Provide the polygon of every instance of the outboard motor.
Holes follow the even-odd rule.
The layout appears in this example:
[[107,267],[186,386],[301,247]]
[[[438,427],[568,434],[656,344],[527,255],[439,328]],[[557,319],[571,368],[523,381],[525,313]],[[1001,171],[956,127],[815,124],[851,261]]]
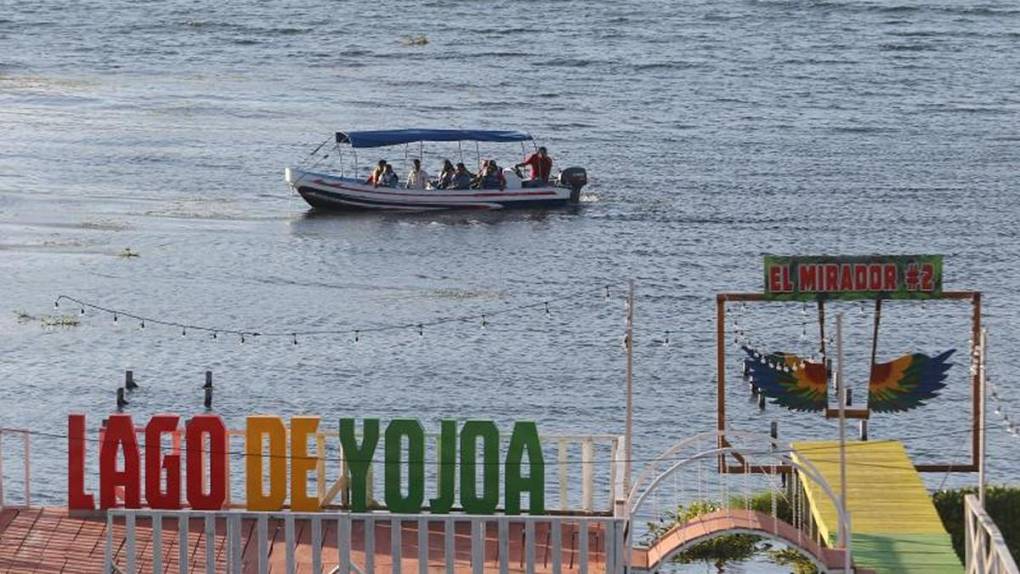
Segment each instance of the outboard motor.
[[570,201],[575,203],[579,201],[581,189],[587,184],[587,180],[586,169],[579,167],[570,167],[560,171],[558,183],[571,189]]

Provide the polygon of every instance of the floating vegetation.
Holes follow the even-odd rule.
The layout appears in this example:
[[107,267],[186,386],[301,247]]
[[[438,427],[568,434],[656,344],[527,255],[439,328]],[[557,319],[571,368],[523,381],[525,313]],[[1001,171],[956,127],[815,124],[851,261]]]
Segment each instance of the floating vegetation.
[[14,312],[18,322],[22,324],[38,322],[45,327],[76,327],[80,325],[80,320],[75,314],[48,315],[36,316],[22,310],[15,310]]
[[117,255],[120,257],[129,258],[135,257],[139,257],[140,255],[138,252],[134,251],[129,247],[127,247]]
[[75,316],[66,314],[64,315],[46,315],[41,318],[42,325],[46,327],[78,327],[81,321]]
[[406,36],[402,38],[402,43],[407,46],[423,46],[428,44],[429,40],[426,35],[420,34],[416,36]]

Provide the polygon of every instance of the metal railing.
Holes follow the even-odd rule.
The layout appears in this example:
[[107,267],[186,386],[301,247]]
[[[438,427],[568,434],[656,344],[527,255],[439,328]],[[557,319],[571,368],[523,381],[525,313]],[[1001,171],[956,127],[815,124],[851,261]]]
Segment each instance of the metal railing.
[[966,574],[1020,574],[1018,567],[1001,533],[976,496],[970,493],[964,497],[964,506],[966,561]]
[[[469,568],[476,574],[491,571],[507,572],[511,567],[533,573],[538,569],[555,573],[574,569],[580,574],[597,571],[615,574],[624,573],[626,520],[612,517],[438,515],[331,512],[316,513],[223,511],[164,511],[115,509],[108,510],[103,572],[131,574],[144,570],[188,573],[190,564],[194,572],[238,574],[253,568],[260,574],[268,573],[271,561],[280,566],[278,546],[282,546],[284,571],[290,574],[310,566],[312,572],[362,573],[416,571],[422,574],[443,569],[449,574]],[[170,520],[176,533],[164,537],[164,521]],[[377,548],[376,537],[385,534],[390,544]],[[176,535],[176,549],[164,553],[165,544],[174,544]],[[139,537],[139,531],[148,527],[150,535]],[[197,521],[202,526],[200,531],[192,529]],[[217,537],[226,538],[222,546]]]
[[[0,508],[6,507],[19,506],[27,507],[31,506],[31,483],[30,460],[30,432],[24,429],[0,428]],[[4,454],[3,440],[5,436],[12,436],[15,435],[20,435],[22,440],[22,449],[23,473],[22,477],[23,485],[23,497],[22,504],[18,504],[12,505],[7,503],[6,497],[7,489],[4,487],[9,483],[5,483]]]

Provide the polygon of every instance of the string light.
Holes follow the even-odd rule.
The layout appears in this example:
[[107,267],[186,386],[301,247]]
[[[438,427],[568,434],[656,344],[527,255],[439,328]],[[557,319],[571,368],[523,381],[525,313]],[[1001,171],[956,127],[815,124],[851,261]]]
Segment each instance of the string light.
[[113,320],[114,322],[118,322],[118,315],[115,313],[113,316]]
[[182,328],[182,332],[181,333],[182,337],[185,336],[186,336],[187,332],[186,333],[186,328]]
[[443,317],[428,321],[377,326],[357,329],[340,329],[305,331],[298,330],[276,331],[252,331],[210,326],[190,324],[179,321],[147,317],[119,309],[114,309],[61,294],[54,303],[58,308],[61,300],[65,299],[81,306],[82,314],[87,308],[113,315],[116,320],[122,315],[139,321],[141,328],[145,328],[146,322],[158,325],[178,328],[182,329],[182,336],[189,330],[207,332],[215,338],[217,333],[225,333],[239,336],[243,342],[249,337],[288,337],[293,343],[300,336],[354,335],[355,342],[359,341],[361,332],[377,332],[416,329],[420,336],[424,336],[424,327],[480,320],[483,328],[489,325],[489,316],[524,311],[542,306],[546,315],[551,315],[551,307],[552,303],[578,297],[581,293],[576,293],[538,302],[500,309],[482,314]]
[[994,413],[1001,418],[1007,433],[1014,437],[1020,437],[1020,425],[1016,424],[1007,412],[1002,400],[993,384],[986,376],[985,383],[991,397],[995,402],[993,409]]

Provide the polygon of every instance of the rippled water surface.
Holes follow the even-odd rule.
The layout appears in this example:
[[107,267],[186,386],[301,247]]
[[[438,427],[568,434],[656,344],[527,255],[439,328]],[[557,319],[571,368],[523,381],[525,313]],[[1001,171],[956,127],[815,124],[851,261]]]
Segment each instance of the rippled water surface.
[[[439,418],[537,419],[541,429],[620,433],[623,427],[624,301],[627,278],[637,280],[635,372],[637,457],[648,457],[682,436],[714,426],[714,292],[759,290],[763,253],[943,253],[947,289],[982,289],[991,337],[991,377],[1009,407],[1020,401],[1020,379],[1010,358],[1020,342],[1019,295],[1020,11],[1013,2],[804,1],[547,3],[423,2],[28,2],[0,0],[0,425],[64,432],[67,411],[87,412],[93,429],[110,410],[124,370],[133,368],[143,389],[132,396],[131,413],[201,412],[202,371],[216,371],[216,408],[236,426],[247,413],[414,416],[435,427]],[[313,215],[282,183],[282,170],[336,130],[411,127],[525,128],[547,145],[559,166],[586,165],[592,180],[581,207],[556,211],[338,216]],[[966,461],[970,440],[966,357],[961,356],[942,397],[909,414],[874,416],[872,437],[903,438],[919,461]],[[889,304],[883,314],[879,359],[968,345],[969,315],[964,304]],[[484,313],[571,295],[551,305],[476,321],[361,335],[248,340],[189,332],[52,305],[59,293],[144,315],[228,328],[278,331],[356,329]],[[809,354],[817,344],[813,313],[793,304],[738,310],[739,325],[766,348]],[[733,424],[763,432],[777,418],[784,438],[836,435],[818,416],[752,408],[742,385],[731,386]],[[63,502],[65,440],[38,436],[33,443],[38,495],[45,502]],[[873,309],[836,305],[847,312],[848,372],[859,381],[866,375]],[[1019,444],[990,413],[991,480],[1017,481]],[[43,327],[38,319],[57,313],[81,319],[77,328]],[[509,164],[521,151],[512,145],[480,150]],[[929,485],[969,483],[973,475],[934,476]],[[428,169],[456,149],[425,150]],[[409,45],[405,38],[422,34],[427,45]]]

